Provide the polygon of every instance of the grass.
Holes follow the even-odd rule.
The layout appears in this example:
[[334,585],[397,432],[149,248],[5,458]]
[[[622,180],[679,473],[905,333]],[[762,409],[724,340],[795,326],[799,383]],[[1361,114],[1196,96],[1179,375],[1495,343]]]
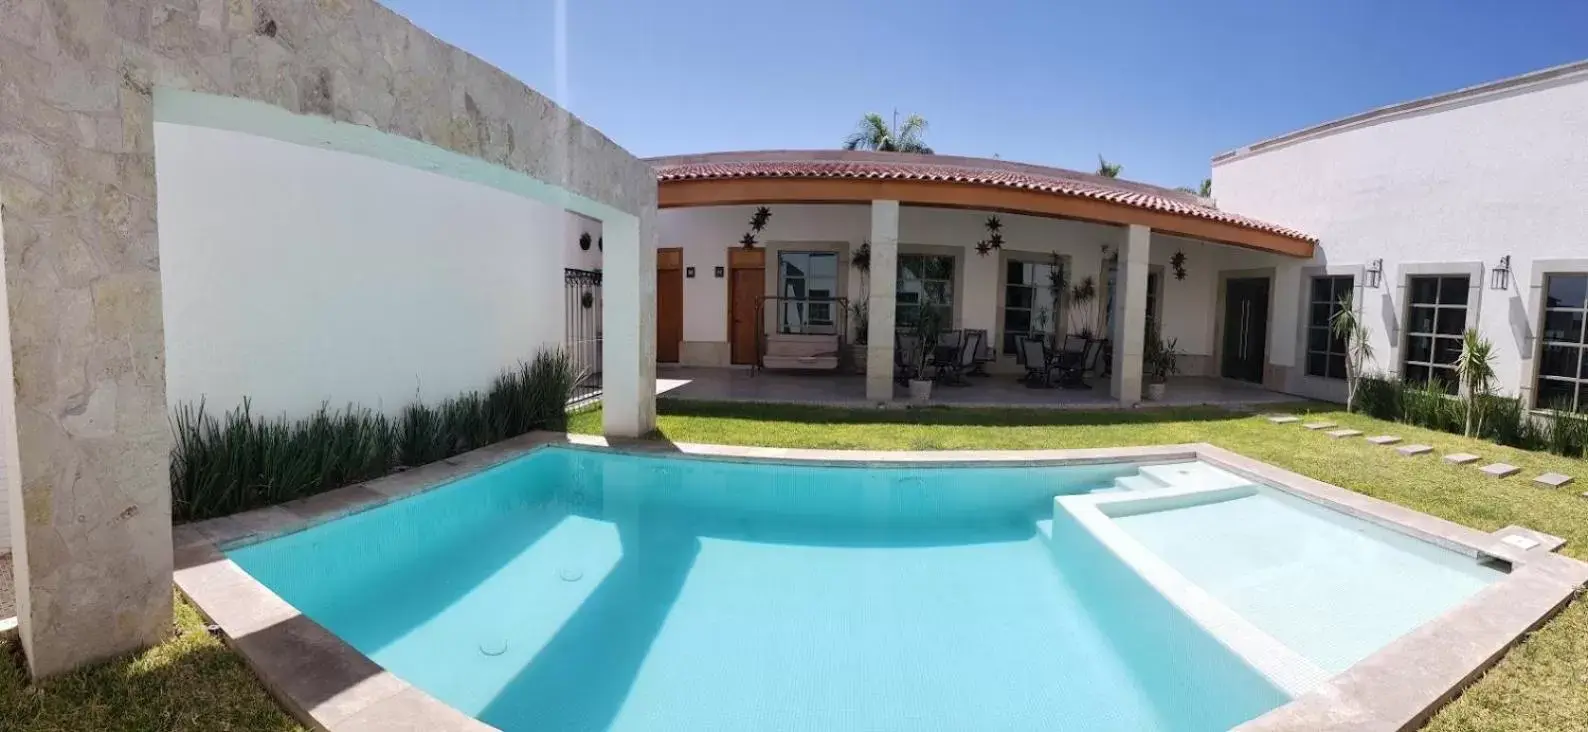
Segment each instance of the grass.
[[[1410,459],[1359,438],[1338,440],[1291,425],[1274,425],[1257,416],[1204,408],[1103,412],[1020,410],[933,409],[902,411],[850,410],[815,407],[662,402],[657,435],[669,441],[842,449],[1034,449],[1208,442],[1321,480],[1487,531],[1516,523],[1568,539],[1562,553],[1588,561],[1588,499],[1577,495],[1588,482],[1588,461],[1510,448],[1457,435],[1347,413],[1333,405],[1311,404],[1292,408],[1369,434],[1391,434],[1436,448],[1434,454]],[[1508,655],[1458,699],[1440,711],[1425,729],[1435,732],[1588,732],[1588,602],[1576,602]],[[1437,457],[1458,450],[1521,467],[1521,475],[1500,482],[1482,475],[1474,466],[1452,466]],[[1581,483],[1558,489],[1536,487],[1529,478],[1550,470],[1576,476]],[[569,431],[599,433],[599,411],[572,416]]]
[[[1341,412],[1325,404],[1296,408],[1372,434],[1394,434],[1435,447],[1438,453],[1465,451],[1522,466],[1524,475],[1499,482],[1482,476],[1474,467],[1449,466],[1433,456],[1408,458],[1360,439],[1335,440],[1293,425],[1273,425],[1258,417],[1210,409],[1174,409],[1115,412],[943,409],[883,411],[787,406],[689,404],[663,401],[658,436],[671,441],[798,447],[888,449],[1020,449],[1209,442],[1310,476],[1488,531],[1515,523],[1568,538],[1565,554],[1588,560],[1588,500],[1576,496],[1582,485],[1558,489],[1534,487],[1525,478],[1546,471],[1565,472],[1588,484],[1588,462],[1501,447],[1490,443]],[[15,643],[0,642],[0,727],[21,732],[75,732],[79,730],[270,732],[301,729],[277,708],[239,658],[206,632],[195,609],[178,599],[174,639],[151,650],[36,685],[27,684]],[[1433,732],[1588,732],[1588,602],[1578,602],[1530,637],[1428,724]],[[570,415],[570,431],[600,432],[599,410]]]
[[304,731],[267,694],[242,659],[206,631],[198,611],[178,597],[175,618],[175,635],[163,645],[109,663],[63,675],[35,685],[29,683],[21,665],[21,652],[16,641],[0,641],[0,728],[12,732],[293,732]]

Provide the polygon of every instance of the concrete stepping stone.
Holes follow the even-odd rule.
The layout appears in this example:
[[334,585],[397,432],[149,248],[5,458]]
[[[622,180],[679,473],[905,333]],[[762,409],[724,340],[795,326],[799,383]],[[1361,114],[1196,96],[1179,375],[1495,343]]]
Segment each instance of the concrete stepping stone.
[[1337,426],[1334,422],[1321,421],[1323,422],[1313,422],[1304,424],[1303,427],[1306,429],[1315,431],[1324,429],[1333,428]]
[[1332,438],[1336,439],[1359,436],[1364,433],[1360,430],[1346,428],[1329,431],[1325,433]]
[[1402,455],[1410,457],[1431,453],[1434,449],[1430,446],[1419,444],[1412,445],[1407,445],[1396,448],[1396,451]]
[[1274,416],[1269,416],[1268,419],[1271,423],[1280,424],[1287,424],[1300,421],[1299,417],[1292,415],[1276,415]]
[[1505,478],[1520,472],[1520,468],[1506,463],[1494,463],[1480,468],[1481,472],[1495,478]]
[[1447,462],[1458,465],[1466,465],[1477,461],[1481,458],[1479,456],[1467,453],[1454,453],[1445,455],[1443,459]]
[[1392,445],[1401,442],[1403,439],[1397,436],[1385,435],[1367,437],[1367,442],[1377,445]]
[[1532,481],[1545,486],[1557,488],[1565,486],[1574,482],[1573,477],[1563,474],[1551,472],[1537,476]]

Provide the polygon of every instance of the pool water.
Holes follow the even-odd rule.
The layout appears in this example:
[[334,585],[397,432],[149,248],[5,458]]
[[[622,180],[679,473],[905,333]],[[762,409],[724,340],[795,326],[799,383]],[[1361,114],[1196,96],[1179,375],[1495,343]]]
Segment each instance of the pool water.
[[[389,670],[456,708],[503,730],[1143,730],[1223,730],[1289,701],[1286,695],[1192,622],[1082,531],[1054,524],[1054,497],[1108,490],[1137,473],[1136,465],[952,468],[799,465],[642,456],[553,447],[399,502],[227,552],[239,565],[296,607]],[[1150,536],[1153,528],[1137,521],[1131,531]]]

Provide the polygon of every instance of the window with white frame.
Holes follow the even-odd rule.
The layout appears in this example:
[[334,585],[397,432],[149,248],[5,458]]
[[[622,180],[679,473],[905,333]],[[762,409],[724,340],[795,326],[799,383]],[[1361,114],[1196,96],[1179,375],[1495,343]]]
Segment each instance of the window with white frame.
[[1346,340],[1335,333],[1333,318],[1352,302],[1354,282],[1352,276],[1320,276],[1312,278],[1308,320],[1307,346],[1305,367],[1307,376],[1342,379],[1346,378]]
[[914,329],[920,305],[930,302],[938,312],[942,329],[952,329],[954,257],[945,255],[899,254],[897,260],[896,306],[895,321],[896,329],[901,331]]
[[1002,352],[1009,354],[1017,353],[1020,341],[1035,336],[1045,337],[1059,331],[1056,325],[1059,314],[1055,309],[1055,296],[1053,285],[1056,281],[1062,283],[1062,266],[1051,263],[1007,261],[1005,276],[1004,326]]
[[1564,409],[1574,411],[1588,411],[1588,356],[1588,336],[1585,332],[1585,323],[1588,319],[1588,274],[1550,274],[1545,276],[1545,298],[1543,304],[1543,323],[1534,404],[1538,408]]
[[833,299],[837,292],[837,255],[833,252],[810,252],[786,251],[778,253],[778,295],[784,299],[777,300],[778,332],[785,334],[831,334],[835,332]]
[[1413,276],[1408,278],[1407,324],[1402,363],[1402,377],[1409,382],[1418,383],[1438,379],[1450,393],[1457,393],[1459,383],[1453,367],[1461,350],[1463,332],[1466,326],[1469,291],[1469,275],[1451,276]]

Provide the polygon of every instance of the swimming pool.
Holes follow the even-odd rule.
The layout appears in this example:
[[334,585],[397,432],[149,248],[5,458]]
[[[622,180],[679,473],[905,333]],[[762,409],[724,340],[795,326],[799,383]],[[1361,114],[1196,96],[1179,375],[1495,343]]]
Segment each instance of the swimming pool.
[[[1203,542],[1209,550],[1184,566],[1182,546],[1207,519],[1194,509],[1232,501],[1229,491],[1254,491],[1249,482],[1226,473],[1121,463],[1057,466],[952,467],[794,464],[651,456],[551,447],[404,500],[226,552],[238,565],[308,616],[390,671],[461,711],[504,730],[949,730],[976,729],[1222,730],[1284,704],[1341,659],[1318,659],[1315,647],[1290,648],[1270,616],[1330,624],[1315,595],[1299,595],[1290,611],[1257,613],[1218,589],[1219,572],[1197,573],[1256,547],[1232,530],[1246,519],[1220,516]],[[1406,561],[1399,571],[1444,593],[1395,621],[1418,625],[1502,575],[1452,551],[1429,562]],[[1295,518],[1309,508],[1280,503],[1257,510],[1258,521],[1325,522],[1336,533],[1322,543],[1367,542],[1377,560],[1425,551],[1342,515]],[[1261,654],[1272,647],[1288,662],[1308,669],[1288,677]],[[1294,561],[1337,570],[1327,553],[1302,553]],[[1350,572],[1339,572],[1330,592],[1356,593]],[[1374,627],[1376,644],[1405,628]],[[1165,590],[1164,575],[1196,591]],[[1207,604],[1234,619],[1221,625]]]

